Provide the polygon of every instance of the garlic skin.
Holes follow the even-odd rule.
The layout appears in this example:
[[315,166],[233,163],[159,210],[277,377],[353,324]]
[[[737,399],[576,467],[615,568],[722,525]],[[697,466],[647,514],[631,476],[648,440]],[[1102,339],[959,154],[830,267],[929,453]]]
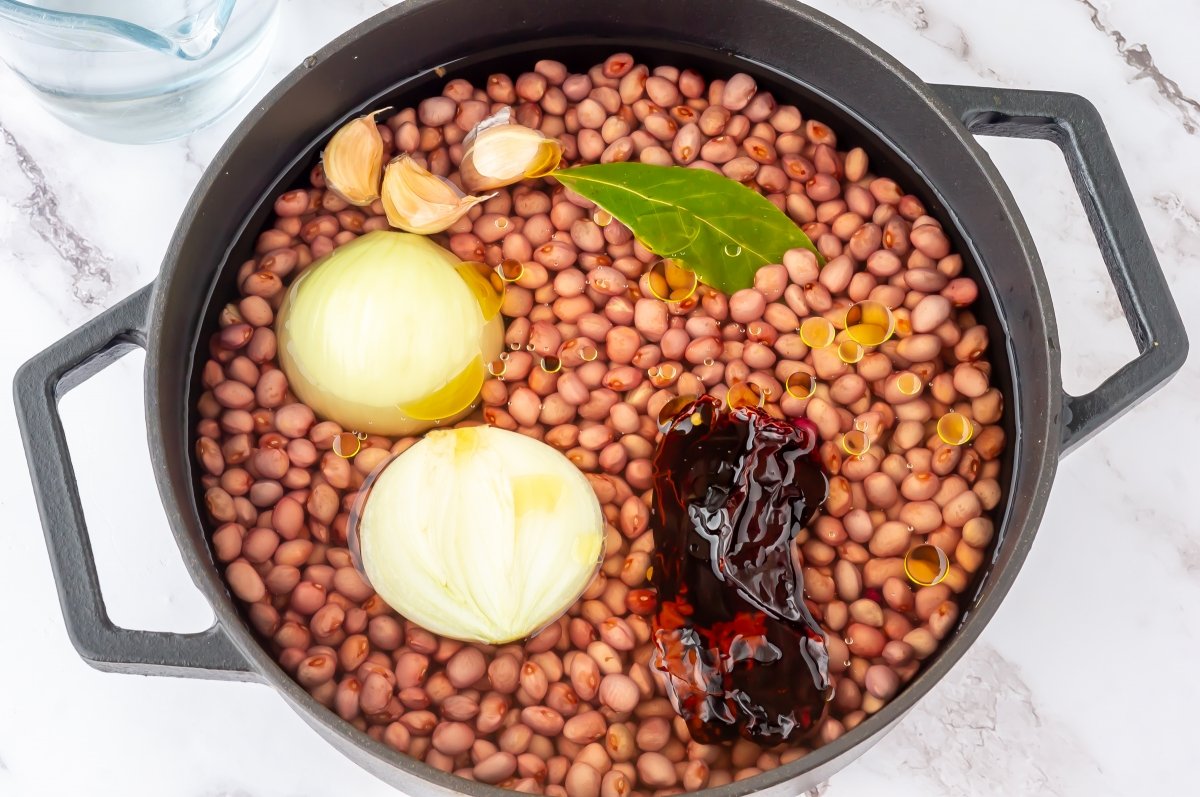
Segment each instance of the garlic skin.
[[391,226],[416,234],[427,235],[444,231],[474,207],[495,195],[467,196],[448,180],[432,173],[422,167],[404,152],[388,163],[383,178],[381,197],[386,215]]
[[374,231],[341,246],[304,270],[289,287],[276,319],[279,361],[292,391],[322,418],[335,421],[344,429],[388,435],[412,435],[468,413],[487,375],[486,364],[499,356],[503,343],[503,323],[494,301],[485,309],[481,293],[488,286],[477,278],[470,280],[459,271],[460,259],[427,238],[399,232]]
[[558,167],[562,157],[562,146],[558,140],[547,136],[539,131],[510,122],[511,109],[507,107],[479,123],[463,140],[465,151],[459,168],[461,181],[468,191],[478,191],[503,187],[524,179],[544,176]]
[[602,559],[605,522],[600,505],[586,477],[564,455],[548,445],[521,434],[487,426],[432,431],[380,471],[361,506],[360,518],[355,530],[360,561],[372,586],[395,611],[434,633],[464,641],[499,645],[531,636],[563,614],[588,586]]
[[380,196],[380,187],[383,165],[384,145],[374,119],[376,115],[388,109],[382,109],[344,124],[334,135],[322,154],[322,163],[327,186],[344,200],[356,206],[368,206]]

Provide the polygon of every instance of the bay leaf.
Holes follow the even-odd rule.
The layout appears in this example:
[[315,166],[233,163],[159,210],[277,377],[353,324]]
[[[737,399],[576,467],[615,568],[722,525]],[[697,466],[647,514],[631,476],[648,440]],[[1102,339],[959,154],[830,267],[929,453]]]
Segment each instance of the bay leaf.
[[754,273],[764,264],[780,262],[785,251],[802,246],[812,251],[823,261],[809,237],[785,214],[757,191],[721,175],[701,169],[634,163],[592,164],[556,171],[551,175],[625,224],[644,245],[660,256],[680,258],[704,283],[728,293],[753,286]]

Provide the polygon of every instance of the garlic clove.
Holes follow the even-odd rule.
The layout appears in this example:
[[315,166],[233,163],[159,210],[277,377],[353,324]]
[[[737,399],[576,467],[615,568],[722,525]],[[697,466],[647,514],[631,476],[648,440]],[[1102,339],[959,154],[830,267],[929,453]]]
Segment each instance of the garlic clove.
[[405,153],[398,156],[388,163],[384,173],[381,198],[388,221],[394,227],[416,234],[431,234],[444,231],[468,212],[473,207],[495,195],[467,196],[450,181],[428,171]]
[[465,152],[459,167],[463,186],[472,191],[491,189],[506,186],[524,179],[545,176],[558,167],[563,153],[561,143],[539,131],[510,122],[510,109],[506,107],[474,128],[463,141]]
[[334,135],[321,155],[327,186],[345,201],[357,206],[369,205],[380,196],[380,185],[383,166],[384,144],[375,122],[375,116],[386,109],[381,109],[343,125]]

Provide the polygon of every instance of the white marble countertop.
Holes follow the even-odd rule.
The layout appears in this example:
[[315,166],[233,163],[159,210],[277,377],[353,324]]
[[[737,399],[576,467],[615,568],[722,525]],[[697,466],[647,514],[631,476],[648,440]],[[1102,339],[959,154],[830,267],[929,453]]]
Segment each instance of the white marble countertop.
[[[1007,600],[982,637],[942,684],[888,738],[816,792],[827,797],[966,795],[1182,795],[1195,793],[1195,717],[1200,714],[1200,529],[1192,503],[1196,469],[1188,460],[1200,443],[1200,365],[1196,357],[1172,383],[1062,462],[1036,544]],[[386,797],[397,793],[334,752],[267,687],[99,673],[79,660],[64,631],[8,390],[0,391],[0,433],[11,443],[0,463],[0,601],[4,630],[0,653],[0,794],[20,797],[76,794],[169,797]],[[927,80],[1062,90],[1084,94],[1100,108],[1184,317],[1200,318],[1200,70],[1195,44],[1200,8],[1193,0],[817,0],[812,4],[866,34]],[[153,278],[172,229],[205,165],[251,103],[308,53],[389,2],[284,0],[281,33],[267,74],[244,103],[215,125],[182,141],[135,149],[91,140],[55,122],[0,66],[0,263],[8,310],[0,315],[0,381],[8,384],[19,363]],[[142,421],[141,355],[132,355],[65,398],[63,409],[110,614],[127,627],[191,631],[206,628],[212,615],[185,575],[153,486]],[[1047,142],[987,141],[1025,213],[1049,273],[1061,333],[1066,388],[1079,393],[1095,385],[1136,352],[1060,156]]]

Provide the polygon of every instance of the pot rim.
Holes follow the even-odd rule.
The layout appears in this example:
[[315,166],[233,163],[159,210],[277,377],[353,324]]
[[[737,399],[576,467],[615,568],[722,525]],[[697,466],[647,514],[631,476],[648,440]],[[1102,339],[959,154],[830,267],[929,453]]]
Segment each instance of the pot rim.
[[[785,12],[795,24],[813,27],[865,58],[881,77],[887,72],[909,92],[903,103],[929,113],[944,137],[941,146],[965,149],[982,188],[1003,216],[999,221],[1011,235],[1012,259],[1027,268],[1031,294],[1045,314],[1022,319],[1034,338],[1051,342],[1044,359],[1023,366],[1020,382],[1015,377],[1018,360],[998,296],[984,264],[979,269],[1005,330],[1008,363],[1014,372],[1013,391],[1023,391],[1022,382],[1030,379],[1048,386],[1050,410],[1041,416],[1020,418],[1020,433],[1010,440],[1012,469],[1038,474],[1038,483],[1021,505],[1022,522],[1013,521],[1015,488],[1005,494],[1002,528],[1010,528],[1006,561],[998,563],[999,541],[986,578],[955,630],[941,645],[934,659],[882,709],[834,741],[790,763],[739,782],[702,791],[712,797],[724,797],[776,790],[805,773],[827,778],[851,750],[864,751],[894,725],[953,667],[983,630],[1015,580],[1043,514],[1060,452],[1061,381],[1056,326],[1046,280],[1031,235],[1009,190],[984,149],[931,87],[875,44],[832,18],[804,5],[777,0],[760,0],[759,5]],[[162,361],[158,330],[171,321],[167,314],[170,280],[194,223],[206,210],[204,200],[235,155],[284,94],[301,84],[313,69],[349,50],[362,38],[432,8],[452,5],[458,0],[409,0],[375,15],[330,42],[281,80],[234,130],[202,176],[173,235],[153,297],[145,384],[148,431],[156,444],[171,438],[180,422],[157,413]],[[375,775],[384,768],[398,770],[427,787],[485,797],[500,797],[509,791],[442,772],[369,737],[320,704],[279,667],[243,620],[212,562],[184,556],[191,577],[212,606],[219,624],[261,679],[278,690],[311,726],[328,728],[342,737],[337,746],[354,745],[371,755]],[[943,198],[945,187],[926,177],[928,171],[872,120],[871,115],[822,90],[810,80],[749,52],[736,52],[838,107],[866,132],[904,159],[936,197]],[[191,474],[177,474],[159,466],[154,475],[176,539],[183,546],[192,532],[202,531]],[[951,202],[943,202],[944,209],[936,214],[960,233],[959,248],[981,265],[984,260]],[[676,40],[701,45],[693,36],[680,32]],[[1013,394],[1006,412],[1015,413],[1018,402]],[[528,40],[544,39],[532,30]]]

